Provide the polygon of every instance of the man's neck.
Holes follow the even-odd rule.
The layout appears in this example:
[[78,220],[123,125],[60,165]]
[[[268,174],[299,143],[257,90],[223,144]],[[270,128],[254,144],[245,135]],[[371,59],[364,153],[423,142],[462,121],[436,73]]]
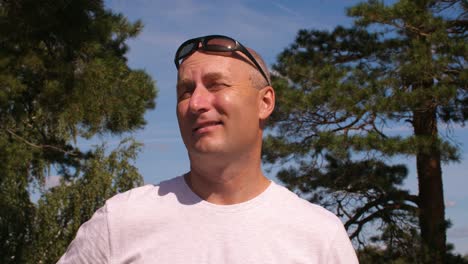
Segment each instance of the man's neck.
[[[191,160],[191,171],[184,177],[191,190],[203,199],[209,202],[216,204],[224,205],[241,203],[249,200],[261,194],[270,184],[270,180],[265,177],[261,171],[259,158],[255,159],[239,160],[223,165],[219,165],[223,163],[212,161],[210,162],[204,162]],[[210,167],[205,165],[210,163]],[[200,164],[205,166],[196,166]]]

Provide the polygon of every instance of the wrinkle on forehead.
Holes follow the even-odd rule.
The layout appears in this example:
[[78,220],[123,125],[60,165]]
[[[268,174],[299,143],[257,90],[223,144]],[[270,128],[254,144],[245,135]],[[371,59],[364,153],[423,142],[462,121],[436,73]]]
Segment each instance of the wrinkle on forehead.
[[[227,75],[221,72],[209,72],[207,73],[202,75],[201,77],[203,82],[221,81],[225,81],[230,82],[231,80],[230,76]],[[182,78],[179,76],[178,80],[177,87],[182,86],[187,86],[187,87],[196,85],[194,80],[187,78]]]
[[203,62],[195,62],[192,64],[186,64],[187,68],[180,69],[177,76],[177,83],[183,83],[194,82],[197,77],[201,78],[201,81],[206,82],[219,80],[231,82],[232,80],[232,71],[231,67],[227,67],[224,69],[220,67],[220,63],[215,63],[211,65],[207,68],[206,66],[197,66],[203,64]]
[[210,82],[217,80],[232,84],[242,82],[248,82],[252,85],[252,76],[258,75],[256,68],[252,67],[249,65],[245,64],[243,59],[238,59],[231,56],[219,55],[219,53],[213,54],[208,54],[205,52],[195,52],[181,64],[177,75],[178,83],[182,83],[189,84],[184,80],[190,80],[207,84]]
[[255,65],[246,55],[239,51],[231,52],[213,52],[201,50],[198,50],[185,59],[181,62],[180,67],[187,61],[189,61],[191,57],[197,53],[199,53],[214,56],[218,56],[230,58],[238,60],[244,62],[248,64],[255,69],[257,69]]

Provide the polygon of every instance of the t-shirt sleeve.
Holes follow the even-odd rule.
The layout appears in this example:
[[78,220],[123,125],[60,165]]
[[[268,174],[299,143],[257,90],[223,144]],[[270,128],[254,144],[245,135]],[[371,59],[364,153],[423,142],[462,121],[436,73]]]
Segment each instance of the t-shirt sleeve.
[[71,243],[65,253],[60,259],[57,264],[68,264],[109,263],[110,248],[107,212],[106,205],[95,212],[91,219],[83,224],[79,229],[75,238]]
[[333,239],[330,245],[329,251],[328,253],[327,264],[352,264],[359,263],[354,249],[348,236],[346,231],[341,224],[338,230],[337,230]]

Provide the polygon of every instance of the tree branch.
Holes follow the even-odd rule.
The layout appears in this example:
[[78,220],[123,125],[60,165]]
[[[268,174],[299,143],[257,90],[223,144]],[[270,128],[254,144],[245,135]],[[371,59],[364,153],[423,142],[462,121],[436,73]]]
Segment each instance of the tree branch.
[[11,130],[10,129],[6,129],[6,131],[10,134],[28,145],[36,148],[45,149],[50,149],[72,156],[78,156],[78,154],[74,151],[68,151],[52,145],[43,144],[39,145],[35,144],[20,136]]

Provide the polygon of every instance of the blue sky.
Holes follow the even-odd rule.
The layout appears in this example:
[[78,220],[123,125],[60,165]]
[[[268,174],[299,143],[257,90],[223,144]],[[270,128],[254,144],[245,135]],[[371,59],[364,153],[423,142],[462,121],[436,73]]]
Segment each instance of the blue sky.
[[[350,25],[352,20],[345,16],[345,8],[359,2],[350,0],[308,0],[294,1],[278,0],[274,1],[256,0],[229,1],[183,0],[166,1],[160,0],[107,0],[106,6],[116,12],[122,12],[131,22],[141,18],[145,26],[141,34],[135,39],[128,42],[130,49],[128,55],[129,63],[132,68],[144,69],[155,79],[159,92],[156,109],[146,114],[147,125],[143,130],[135,132],[136,138],[145,144],[136,162],[136,164],[146,183],[157,183],[188,171],[189,164],[185,149],[180,136],[175,114],[175,90],[176,72],[173,60],[174,52],[181,43],[189,38],[212,34],[221,34],[231,36],[245,45],[253,48],[263,55],[268,65],[274,64],[277,55],[287,46],[292,43],[298,30],[303,28],[330,29],[337,25]],[[446,213],[454,225],[448,232],[448,241],[456,245],[456,251],[463,254],[468,253],[468,193],[466,189],[468,185],[468,164],[466,160],[467,147],[465,143],[462,147],[463,159],[461,163],[444,166],[444,188],[447,208]],[[408,159],[410,174],[404,186],[417,194],[417,184],[413,159]],[[468,142],[468,128],[456,126],[452,130],[450,135],[457,143]],[[405,133],[409,128],[393,129],[395,133]],[[115,138],[102,138],[111,144],[119,141]]]

